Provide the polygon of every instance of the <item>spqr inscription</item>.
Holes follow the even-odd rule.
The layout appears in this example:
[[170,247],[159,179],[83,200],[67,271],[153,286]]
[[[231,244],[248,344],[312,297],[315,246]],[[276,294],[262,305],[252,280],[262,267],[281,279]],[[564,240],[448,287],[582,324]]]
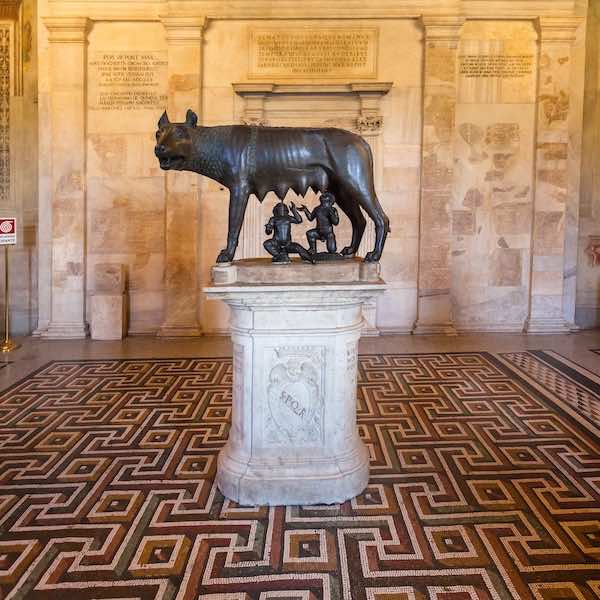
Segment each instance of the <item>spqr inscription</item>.
[[324,364],[322,347],[300,347],[281,347],[274,350],[274,362],[269,374],[267,387],[268,405],[264,422],[264,431],[265,441],[268,445],[291,446],[312,445],[322,443],[323,427],[323,418],[322,379]]

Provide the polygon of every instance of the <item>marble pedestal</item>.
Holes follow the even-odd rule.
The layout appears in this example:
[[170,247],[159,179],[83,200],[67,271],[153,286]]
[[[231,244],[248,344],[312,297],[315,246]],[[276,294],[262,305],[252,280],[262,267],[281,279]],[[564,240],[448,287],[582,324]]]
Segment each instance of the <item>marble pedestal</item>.
[[362,307],[384,291],[385,284],[379,277],[378,266],[351,260],[316,265],[294,262],[288,265],[276,265],[265,259],[253,259],[213,268],[213,286],[203,289],[208,297],[226,302],[231,310],[231,332],[234,349],[233,372],[233,413],[229,438],[218,459],[217,484],[224,495],[243,505],[286,505],[342,502],[362,492],[368,482],[368,453],[358,434],[356,424],[357,354],[363,322]]
[[95,291],[92,295],[90,305],[90,328],[91,338],[97,340],[121,340],[127,335],[127,313],[128,307],[127,302],[128,298],[126,293],[127,277],[125,266],[119,263],[97,263],[94,267],[94,287]]

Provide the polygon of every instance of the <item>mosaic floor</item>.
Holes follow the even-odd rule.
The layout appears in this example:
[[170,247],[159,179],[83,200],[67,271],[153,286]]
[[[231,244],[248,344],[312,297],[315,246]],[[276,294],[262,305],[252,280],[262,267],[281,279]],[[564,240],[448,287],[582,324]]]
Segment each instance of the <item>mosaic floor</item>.
[[371,453],[371,481],[363,495],[342,505],[311,507],[240,507],[224,499],[213,484],[216,455],[227,437],[230,414],[231,362],[227,359],[107,360],[53,362],[0,395],[0,599],[174,599],[181,600],[352,599],[379,600],[590,599],[600,597],[600,378],[551,352],[526,351],[502,354],[475,353],[361,356],[359,367],[359,430]]

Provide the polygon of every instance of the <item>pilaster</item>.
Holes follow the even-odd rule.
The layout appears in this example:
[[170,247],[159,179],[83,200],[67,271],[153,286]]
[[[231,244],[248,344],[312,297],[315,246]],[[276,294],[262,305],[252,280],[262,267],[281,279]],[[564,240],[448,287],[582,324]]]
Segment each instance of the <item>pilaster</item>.
[[570,328],[564,317],[563,308],[565,253],[565,239],[568,201],[568,172],[570,95],[571,49],[580,19],[572,17],[540,17],[537,22],[539,37],[539,60],[537,102],[537,124],[535,144],[535,184],[529,317],[526,323],[526,332],[531,333],[567,333]]
[[465,18],[458,16],[422,16],[425,49],[424,54],[423,121],[421,173],[420,229],[417,320],[413,330],[414,334],[455,334],[452,318],[450,286],[451,228],[450,211],[451,207],[454,157],[453,152],[457,90],[457,57],[460,34]]
[[[165,319],[157,335],[167,337],[194,336],[201,335],[197,318],[198,310],[198,262],[199,176],[193,173],[168,171],[166,175],[166,228]],[[203,32],[207,21],[205,17],[179,17],[168,16],[160,18],[166,30],[168,49],[168,113],[171,121],[180,121],[184,119],[186,111],[190,108],[198,113],[201,121],[201,81]]]
[[86,137],[86,108],[85,85],[87,36],[90,21],[84,17],[50,17],[43,20],[48,30],[50,61],[50,117],[48,125],[51,130],[51,202],[52,224],[51,247],[51,313],[49,325],[40,335],[49,338],[83,338],[88,334],[85,319],[85,229],[86,195],[85,185]]

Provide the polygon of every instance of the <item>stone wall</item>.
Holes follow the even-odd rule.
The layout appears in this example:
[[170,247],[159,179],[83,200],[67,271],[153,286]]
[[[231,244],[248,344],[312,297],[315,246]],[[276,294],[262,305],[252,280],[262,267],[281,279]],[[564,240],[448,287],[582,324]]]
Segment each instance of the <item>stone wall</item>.
[[586,40],[585,90],[584,99],[584,121],[586,125],[583,129],[581,181],[581,188],[579,208],[579,232],[578,247],[579,251],[577,267],[576,320],[577,325],[584,328],[600,326],[600,162],[598,158],[600,154],[600,4],[597,0],[590,0],[587,23]]
[[[22,4],[9,2],[0,4],[0,215],[18,218],[17,246],[9,248],[11,330],[13,334],[29,334],[37,325],[37,219],[37,50],[35,40],[37,26],[35,1],[26,0]],[[4,282],[4,259],[0,256],[0,278]],[[4,311],[4,291],[2,283],[0,295],[0,309]]]
[[[227,312],[222,304],[205,302],[199,290],[208,282],[209,270],[225,240],[227,227],[227,189],[194,174],[161,172],[153,154],[155,124],[165,106],[172,120],[183,120],[187,107],[197,110],[202,125],[238,123],[345,127],[363,135],[373,149],[377,193],[392,222],[381,271],[390,288],[367,313],[370,331],[419,333],[469,331],[567,331],[575,321],[575,281],[578,308],[591,286],[590,269],[577,253],[581,122],[583,99],[585,11],[569,0],[496,2],[484,9],[477,3],[455,3],[442,15],[436,3],[419,2],[408,7],[386,0],[357,3],[282,0],[278,3],[194,1],[178,4],[148,1],[115,4],[80,1],[40,3],[40,138],[39,333],[48,337],[85,336],[94,264],[119,261],[127,266],[130,294],[130,333],[172,336],[227,331]],[[237,257],[261,254],[262,230],[275,200],[271,193],[261,205],[251,197]],[[289,45],[288,59],[273,60],[271,44]],[[339,246],[347,244],[348,223],[341,222]],[[591,232],[582,200],[580,229]],[[349,45],[335,64],[330,60],[342,43]],[[369,227],[363,249],[373,242],[373,231]],[[326,47],[318,64],[309,56]]]

